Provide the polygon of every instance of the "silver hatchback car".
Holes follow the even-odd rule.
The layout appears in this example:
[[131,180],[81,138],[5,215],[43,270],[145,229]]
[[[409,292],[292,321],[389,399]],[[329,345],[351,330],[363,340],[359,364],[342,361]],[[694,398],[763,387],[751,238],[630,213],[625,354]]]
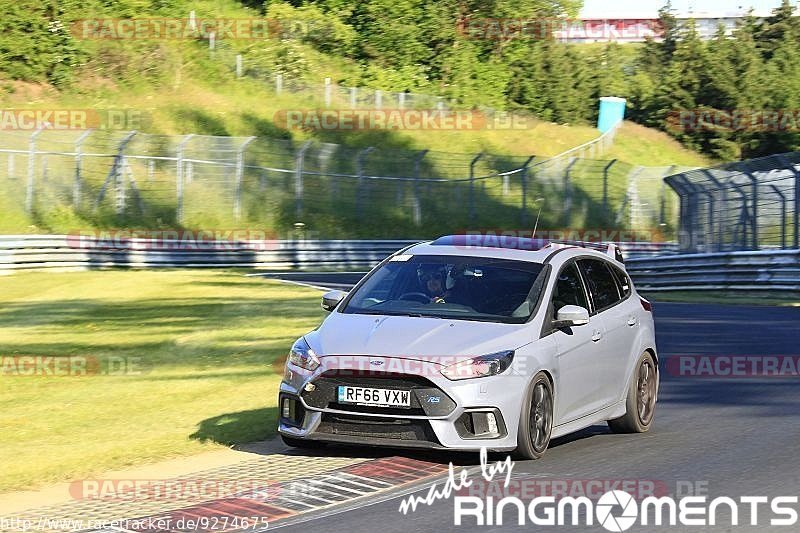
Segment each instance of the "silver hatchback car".
[[335,443],[468,450],[515,451],[519,457],[534,459],[543,456],[551,439],[606,421],[614,432],[645,432],[652,426],[659,382],[658,363],[651,303],[638,295],[614,245],[599,249],[516,238],[487,241],[469,236],[451,236],[409,247],[390,256],[370,272],[348,294],[336,290],[323,296],[322,306],[331,313],[317,329],[296,340],[290,351],[279,393],[279,433],[289,446],[306,447]]

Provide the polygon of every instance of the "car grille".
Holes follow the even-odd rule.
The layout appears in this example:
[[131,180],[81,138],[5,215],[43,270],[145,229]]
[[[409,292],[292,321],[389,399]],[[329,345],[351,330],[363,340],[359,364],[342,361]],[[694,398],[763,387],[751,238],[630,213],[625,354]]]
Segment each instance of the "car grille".
[[425,443],[440,445],[428,421],[417,419],[404,419],[360,417],[352,415],[344,415],[329,413],[324,413],[321,421],[316,430],[316,434],[329,435],[339,437],[353,437],[361,439],[373,439]]
[[[397,374],[376,375],[374,372],[364,376],[349,370],[346,375],[341,375],[334,371],[329,371],[321,375],[313,381],[315,387],[313,391],[302,390],[301,396],[308,406],[320,409],[333,409],[355,413],[370,414],[441,417],[449,414],[456,408],[456,403],[438,387],[424,377],[411,375]],[[346,404],[338,403],[338,386],[348,386],[367,387],[396,390],[406,390],[410,392],[410,407],[381,407]]]

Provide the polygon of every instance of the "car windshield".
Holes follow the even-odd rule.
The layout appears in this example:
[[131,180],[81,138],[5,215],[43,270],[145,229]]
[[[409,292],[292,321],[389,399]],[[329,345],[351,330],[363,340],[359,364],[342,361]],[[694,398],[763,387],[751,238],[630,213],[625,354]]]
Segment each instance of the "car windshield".
[[452,319],[514,323],[525,323],[536,307],[542,288],[544,265],[537,263],[491,258],[462,257],[458,256],[398,255],[371,274],[365,282],[351,295],[342,312],[352,314],[368,314],[433,317]]

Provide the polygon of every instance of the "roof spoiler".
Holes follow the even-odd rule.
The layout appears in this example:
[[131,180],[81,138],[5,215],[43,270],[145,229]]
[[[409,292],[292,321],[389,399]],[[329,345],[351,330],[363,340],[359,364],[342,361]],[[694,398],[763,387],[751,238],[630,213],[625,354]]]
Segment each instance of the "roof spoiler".
[[577,247],[581,247],[596,250],[606,254],[620,263],[624,263],[624,257],[618,245],[614,243],[601,243],[593,242],[575,241],[562,240],[558,241],[551,241],[548,246],[555,248]]

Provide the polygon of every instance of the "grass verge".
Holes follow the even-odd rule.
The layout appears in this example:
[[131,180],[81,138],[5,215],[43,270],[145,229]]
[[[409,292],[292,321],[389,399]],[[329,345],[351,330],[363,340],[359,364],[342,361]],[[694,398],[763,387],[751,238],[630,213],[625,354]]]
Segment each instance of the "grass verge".
[[[231,271],[98,271],[60,274],[28,273],[0,278],[0,353],[5,359],[0,375],[0,446],[8,460],[0,473],[0,492],[32,488],[47,483],[77,479],[113,469],[198,453],[218,446],[263,439],[275,433],[277,390],[287,349],[295,338],[315,327],[323,316],[316,291],[243,276]],[[8,356],[94,356],[101,362],[99,375],[77,376],[13,376]],[[125,358],[132,372],[101,373],[110,357]]]

